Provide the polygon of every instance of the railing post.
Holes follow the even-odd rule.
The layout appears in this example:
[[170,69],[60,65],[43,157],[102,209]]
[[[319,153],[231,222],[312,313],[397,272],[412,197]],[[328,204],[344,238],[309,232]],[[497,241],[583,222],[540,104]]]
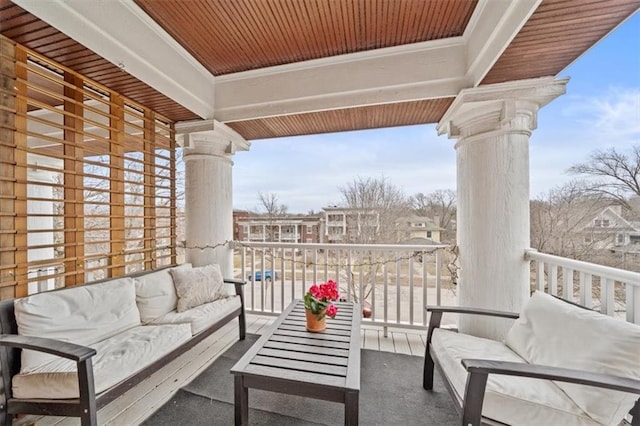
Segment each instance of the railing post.
[[640,288],[635,287],[627,283],[626,286],[626,317],[627,321],[640,325]]

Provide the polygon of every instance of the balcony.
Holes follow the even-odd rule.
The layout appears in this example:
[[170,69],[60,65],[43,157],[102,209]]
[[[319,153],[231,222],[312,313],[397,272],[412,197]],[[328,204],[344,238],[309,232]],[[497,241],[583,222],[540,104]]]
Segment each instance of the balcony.
[[[361,300],[370,302],[371,317],[362,319],[361,348],[424,357],[426,336],[426,316],[423,307],[425,303],[439,305],[456,304],[456,295],[447,264],[449,246],[444,245],[430,246],[255,243],[238,242],[235,252],[238,263],[236,277],[247,276],[253,269],[270,268],[279,271],[279,278],[271,283],[261,282],[249,282],[245,290],[249,333],[258,334],[272,323],[276,315],[294,298],[300,298],[304,290],[313,283],[341,277],[350,282],[345,270],[355,271],[351,279],[359,284],[372,277],[362,259],[378,260],[380,268],[375,275],[375,290]],[[536,252],[528,251],[525,256],[532,266],[531,289],[539,289],[596,309],[631,322],[640,323],[638,316],[638,294],[640,290],[640,274]],[[139,424],[151,415],[181,387],[187,384],[211,364],[237,340],[237,322],[233,321],[155,374],[150,378],[98,412],[99,424]],[[450,327],[455,327],[456,317],[452,314],[443,321]],[[355,286],[356,294],[347,293],[348,298],[362,297],[359,292],[365,287]],[[348,261],[341,263],[335,262],[338,254]],[[35,424],[50,424],[50,418],[45,418]],[[420,388],[415,392],[426,392]],[[67,424],[68,419],[59,424]]]

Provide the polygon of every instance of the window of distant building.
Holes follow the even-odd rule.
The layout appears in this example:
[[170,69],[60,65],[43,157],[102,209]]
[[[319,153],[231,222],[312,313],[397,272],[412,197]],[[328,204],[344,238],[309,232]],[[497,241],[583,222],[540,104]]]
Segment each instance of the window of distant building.
[[412,226],[415,227],[422,227],[422,228],[426,226],[424,222],[420,222],[416,223],[413,223]]
[[594,226],[597,227],[601,227],[602,225],[602,220],[598,219],[597,218],[594,222]]
[[243,232],[244,234],[248,234],[249,232],[249,226],[247,225],[243,225]]
[[608,220],[602,220],[602,227],[609,227],[610,225],[610,221]]
[[314,241],[310,238],[307,238],[306,241],[306,243],[311,243]]
[[431,238],[432,236],[432,231],[427,231],[427,238]]
[[306,225],[306,233],[309,234],[313,232],[313,225]]
[[618,234],[617,237],[617,241],[619,244],[623,244],[624,242],[624,235],[622,234]]

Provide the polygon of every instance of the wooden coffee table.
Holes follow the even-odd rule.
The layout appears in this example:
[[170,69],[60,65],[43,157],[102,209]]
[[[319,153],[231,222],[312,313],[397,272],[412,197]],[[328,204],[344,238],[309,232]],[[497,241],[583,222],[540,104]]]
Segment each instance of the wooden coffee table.
[[351,303],[337,303],[338,313],[335,319],[328,318],[326,331],[319,333],[306,332],[304,303],[300,300],[294,300],[267,331],[231,369],[235,382],[234,394],[235,402],[235,425],[248,425],[248,389],[252,388],[337,402],[345,403],[345,425],[358,425],[360,377],[360,328],[361,310],[360,305]]

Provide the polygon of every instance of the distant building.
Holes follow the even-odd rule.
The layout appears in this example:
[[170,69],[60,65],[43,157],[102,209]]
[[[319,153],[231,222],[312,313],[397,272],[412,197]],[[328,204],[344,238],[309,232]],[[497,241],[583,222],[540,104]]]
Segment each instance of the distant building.
[[320,215],[285,215],[273,216],[244,212],[244,214],[234,212],[234,239],[238,241],[257,242],[309,243],[316,243],[320,241]]
[[445,230],[436,224],[436,220],[423,216],[412,215],[405,217],[400,217],[396,223],[398,240],[402,242],[413,241],[428,244],[437,243],[441,243],[441,233]]
[[374,234],[379,226],[379,213],[373,210],[367,210],[352,208],[346,208],[333,206],[323,207],[324,223],[324,230],[323,235],[326,242],[333,243],[349,243],[358,240],[358,236]]
[[640,223],[625,219],[622,215],[622,207],[618,205],[606,207],[586,224],[580,232],[584,235],[583,242],[586,244],[590,244],[596,249],[612,249],[636,244],[640,244]]

